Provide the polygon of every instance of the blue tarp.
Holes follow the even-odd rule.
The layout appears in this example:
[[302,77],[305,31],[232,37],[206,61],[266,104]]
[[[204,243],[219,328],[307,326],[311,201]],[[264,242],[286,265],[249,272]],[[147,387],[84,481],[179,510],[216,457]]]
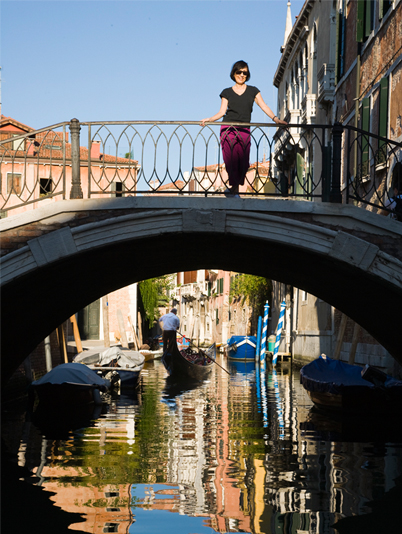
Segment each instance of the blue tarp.
[[80,363],[66,363],[58,366],[36,381],[32,382],[32,386],[35,387],[41,386],[47,384],[59,385],[64,384],[69,384],[90,385],[95,387],[106,386],[110,383],[101,377],[95,372],[90,369],[85,365]]
[[[362,367],[355,365],[351,365],[341,361],[332,359],[326,356],[324,357],[320,357],[306,365],[300,371],[300,380],[302,384],[308,391],[317,392],[327,392],[333,394],[341,394],[345,387],[360,386],[367,388],[375,388],[374,384],[364,379],[361,375]],[[402,387],[402,382],[393,378],[388,376],[383,386],[389,388],[394,386],[398,387]]]

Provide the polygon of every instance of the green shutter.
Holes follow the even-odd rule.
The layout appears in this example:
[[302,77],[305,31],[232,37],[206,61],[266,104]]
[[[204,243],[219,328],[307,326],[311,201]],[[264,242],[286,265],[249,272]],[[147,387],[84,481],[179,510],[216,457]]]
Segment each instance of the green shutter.
[[365,1],[367,0],[357,0],[357,6],[356,27],[356,41],[359,42],[363,42],[364,38],[364,23],[365,5]]
[[382,20],[385,15],[388,11],[391,6],[392,2],[389,0],[379,0],[379,20]]
[[296,168],[297,172],[296,181],[296,194],[303,194],[304,192],[303,186],[304,184],[304,160],[303,156],[299,153],[297,153],[296,162]]
[[[387,139],[388,135],[388,105],[389,83],[389,78],[382,78],[380,82],[379,112],[379,124],[378,135]],[[385,141],[379,139],[378,148],[378,153],[376,159],[376,163],[384,163],[386,160],[387,145]]]
[[[369,170],[369,152],[370,142],[368,136],[363,136],[362,141],[362,159],[361,157],[362,165],[362,176],[367,175]],[[361,123],[361,129],[368,132],[370,128],[370,98],[366,98],[362,100]]]
[[340,78],[339,73],[339,60],[340,40],[341,24],[340,17],[340,13],[337,9],[336,16],[336,46],[335,67],[335,84],[336,86]]
[[387,133],[388,117],[388,91],[389,81],[387,77],[381,79],[380,84],[380,91],[379,114],[379,135],[383,137],[387,137],[388,131]]
[[365,11],[365,37],[367,38],[370,34],[373,28],[374,10],[374,0],[366,0]]
[[323,167],[322,198],[323,202],[329,202],[330,197],[331,185],[331,173],[332,151],[332,147],[330,143],[328,145],[323,147],[322,162]]

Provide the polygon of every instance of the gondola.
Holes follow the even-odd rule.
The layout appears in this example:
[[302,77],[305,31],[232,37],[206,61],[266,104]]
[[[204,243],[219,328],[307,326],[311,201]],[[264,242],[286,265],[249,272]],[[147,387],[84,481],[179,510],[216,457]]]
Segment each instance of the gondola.
[[53,408],[57,408],[61,407],[69,409],[81,405],[94,403],[101,404],[101,399],[100,392],[106,392],[110,389],[111,385],[110,381],[100,376],[86,366],[78,363],[67,363],[57,366],[41,378],[31,383],[31,390],[37,394],[40,404]]
[[113,346],[102,352],[92,351],[85,351],[76,355],[73,361],[81,364],[85,364],[88,368],[105,378],[109,379],[112,383],[113,387],[121,389],[132,389],[137,387],[139,382],[139,377],[145,361],[145,356],[139,352],[124,349],[120,346]]
[[195,350],[190,347],[179,349],[174,339],[162,357],[162,361],[169,375],[179,377],[183,379],[187,379],[202,381],[208,376],[213,367],[216,354],[216,346],[214,342],[208,349],[204,350],[199,349]]
[[300,381],[317,408],[346,413],[348,414],[357,413],[371,414],[376,415],[381,414],[388,415],[394,413],[400,413],[402,406],[402,381],[396,379],[369,365],[362,367],[345,363],[323,355],[301,368],[300,373]]

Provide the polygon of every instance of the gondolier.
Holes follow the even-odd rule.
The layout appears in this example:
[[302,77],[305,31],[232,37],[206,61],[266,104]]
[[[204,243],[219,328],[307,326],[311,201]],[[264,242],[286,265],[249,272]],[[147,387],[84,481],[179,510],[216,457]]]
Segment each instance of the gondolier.
[[180,321],[177,315],[177,308],[172,308],[170,312],[164,315],[160,318],[160,322],[163,332],[163,349],[164,353],[165,353],[171,341],[176,338],[176,333],[180,326]]

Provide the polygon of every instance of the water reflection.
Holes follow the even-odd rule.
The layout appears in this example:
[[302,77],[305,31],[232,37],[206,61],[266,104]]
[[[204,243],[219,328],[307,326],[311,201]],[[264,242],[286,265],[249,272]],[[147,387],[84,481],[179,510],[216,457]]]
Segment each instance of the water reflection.
[[21,414],[11,413],[3,415],[3,439],[6,447],[15,454],[26,481],[40,487],[61,510],[70,515],[70,529],[81,532],[201,532],[296,533],[338,533],[333,526],[341,518],[370,513],[395,485],[395,478],[402,473],[401,434],[398,426],[375,421],[370,428],[330,418],[314,411],[310,401],[299,383],[298,372],[287,367],[261,372],[252,363],[226,362],[231,376],[216,367],[207,382],[191,384],[178,383],[166,377],[164,366],[158,361],[145,365],[142,375],[141,388],[136,396],[109,397],[98,419],[89,425],[57,436],[57,429],[38,428]]

